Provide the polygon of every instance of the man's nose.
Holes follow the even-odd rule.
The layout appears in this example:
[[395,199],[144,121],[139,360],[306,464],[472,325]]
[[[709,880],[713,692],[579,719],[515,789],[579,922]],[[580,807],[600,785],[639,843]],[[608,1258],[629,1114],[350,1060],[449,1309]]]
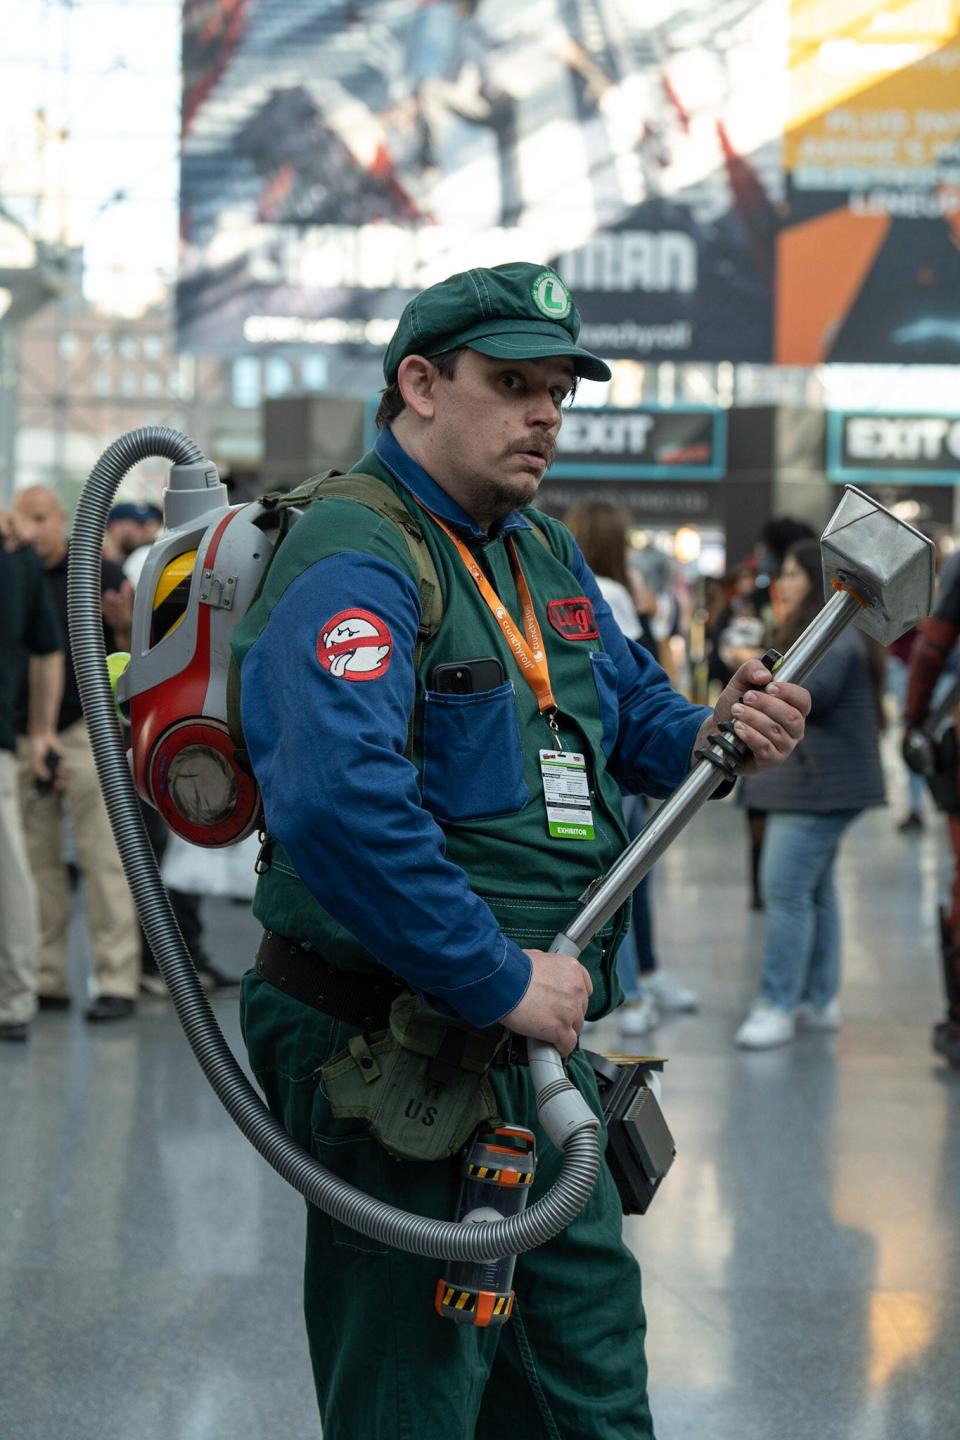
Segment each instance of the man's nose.
[[528,414],[529,423],[554,430],[558,430],[561,422],[560,412],[552,396],[547,389],[532,396]]

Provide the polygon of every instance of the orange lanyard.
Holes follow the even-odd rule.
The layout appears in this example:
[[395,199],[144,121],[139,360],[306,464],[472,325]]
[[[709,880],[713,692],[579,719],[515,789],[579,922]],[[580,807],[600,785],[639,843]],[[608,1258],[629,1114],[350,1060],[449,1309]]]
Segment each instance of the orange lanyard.
[[534,693],[540,710],[559,739],[555,718],[557,703],[552,691],[547,658],[529,587],[522,570],[513,537],[508,536],[505,542],[521,606],[523,629],[521,633],[501,600],[492,587],[472,554],[460,538],[442,519],[428,510],[431,517],[452,542],[488,607],[494,616],[524,676]]

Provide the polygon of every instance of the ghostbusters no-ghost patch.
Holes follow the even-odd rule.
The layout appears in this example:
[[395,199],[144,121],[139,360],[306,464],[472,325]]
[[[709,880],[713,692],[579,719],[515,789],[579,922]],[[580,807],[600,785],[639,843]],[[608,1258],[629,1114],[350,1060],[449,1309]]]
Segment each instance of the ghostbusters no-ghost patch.
[[317,658],[322,667],[332,675],[350,681],[370,681],[381,677],[388,670],[393,648],[393,639],[387,624],[377,616],[363,609],[352,609],[338,612],[321,628],[316,647]]

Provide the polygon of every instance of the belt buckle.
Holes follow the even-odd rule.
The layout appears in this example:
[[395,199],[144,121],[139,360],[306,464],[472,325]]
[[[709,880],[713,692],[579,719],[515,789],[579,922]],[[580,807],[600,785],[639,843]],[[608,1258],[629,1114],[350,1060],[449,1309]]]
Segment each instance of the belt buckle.
[[523,1065],[527,1059],[526,1050],[526,1036],[510,1033],[502,1052],[502,1064],[507,1065]]

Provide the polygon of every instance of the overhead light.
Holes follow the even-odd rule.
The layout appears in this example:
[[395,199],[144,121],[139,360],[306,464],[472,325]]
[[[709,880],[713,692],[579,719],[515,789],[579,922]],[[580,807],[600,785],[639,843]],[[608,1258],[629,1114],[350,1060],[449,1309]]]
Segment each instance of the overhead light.
[[676,531],[674,539],[674,554],[680,564],[689,564],[694,562],[699,558],[701,551],[701,539],[698,531],[689,527],[682,527]]

